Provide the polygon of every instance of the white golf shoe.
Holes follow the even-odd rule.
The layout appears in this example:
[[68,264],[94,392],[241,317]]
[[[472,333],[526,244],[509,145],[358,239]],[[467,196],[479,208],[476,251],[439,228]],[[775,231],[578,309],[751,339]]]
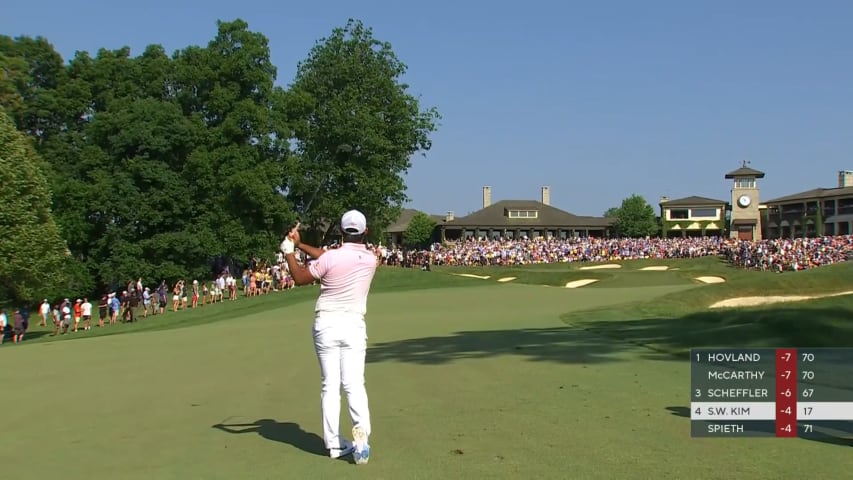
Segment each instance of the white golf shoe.
[[367,464],[369,460],[370,450],[367,432],[360,426],[355,426],[352,431],[354,443],[354,447],[353,456],[356,464]]

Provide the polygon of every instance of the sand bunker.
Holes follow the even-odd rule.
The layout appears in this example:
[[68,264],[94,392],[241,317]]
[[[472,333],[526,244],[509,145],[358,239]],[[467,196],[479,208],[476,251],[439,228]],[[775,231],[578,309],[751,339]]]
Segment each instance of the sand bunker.
[[470,278],[484,279],[488,279],[491,277],[489,276],[482,276],[471,274],[453,274],[455,275]]
[[588,285],[596,282],[599,280],[593,279],[581,279],[583,280],[579,280],[568,282],[565,286],[565,288],[576,288]]
[[702,277],[697,277],[694,279],[703,283],[710,284],[725,283],[726,280],[724,278],[715,276],[700,276]]
[[517,278],[515,277],[505,277],[497,280],[499,282],[503,282],[501,283],[513,281]]
[[720,308],[726,308],[749,307],[767,305],[779,303],[793,302],[832,297],[849,295],[853,295],[853,291],[847,291],[838,293],[808,296],[767,296],[743,297],[733,298],[716,302],[709,307],[713,309]]
[[580,270],[585,270],[608,269],[617,269],[623,267],[619,264],[603,264],[605,265],[600,265],[588,266],[580,267]]
[[649,267],[644,267],[639,270],[648,271],[665,271],[669,269],[669,267],[667,266],[647,266]]

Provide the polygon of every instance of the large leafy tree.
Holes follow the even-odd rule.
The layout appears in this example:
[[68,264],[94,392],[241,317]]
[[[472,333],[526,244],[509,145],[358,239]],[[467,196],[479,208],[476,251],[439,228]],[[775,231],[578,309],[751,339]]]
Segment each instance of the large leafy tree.
[[305,60],[298,65],[296,77],[288,93],[285,106],[290,117],[294,118],[293,131],[298,147],[298,157],[291,158],[290,167],[294,174],[287,179],[284,188],[303,220],[321,240],[336,227],[336,220],[346,209],[357,208],[367,215],[371,231],[380,232],[400,214],[402,203],[406,200],[404,176],[410,167],[412,155],[430,150],[430,134],[435,130],[439,114],[434,108],[422,109],[417,98],[408,92],[408,85],[400,80],[408,68],[396,56],[390,44],[374,38],[372,30],[356,20],[349,20],[345,27],[335,29],[330,36],[318,41]]
[[67,284],[68,267],[73,261],[68,255],[51,212],[50,195],[47,179],[39,167],[39,162],[29,140],[17,130],[11,118],[0,108],[0,202],[0,262],[0,303],[24,305],[34,302],[43,297],[51,297],[61,292]]
[[268,40],[241,20],[218,23],[215,37],[205,46],[189,46],[170,55],[154,44],[134,58],[129,48],[78,53],[66,64],[45,38],[0,37],[0,105],[8,110],[18,129],[31,137],[39,157],[33,157],[51,181],[53,216],[70,253],[71,274],[65,288],[84,293],[89,288],[115,287],[141,275],[146,282],[210,275],[212,266],[226,259],[242,264],[252,256],[269,256],[286,227],[298,214],[322,236],[332,230],[344,209],[359,208],[369,217],[371,234],[379,234],[396,217],[406,196],[403,178],[415,153],[428,151],[438,115],[434,109],[423,110],[401,79],[406,70],[388,44],[374,39],[371,30],[353,20],[316,44],[300,67],[289,92],[275,86],[276,68],[271,64]]
[[250,30],[245,22],[237,20],[233,22],[220,22],[217,35],[204,50],[193,46],[176,55],[176,98],[186,116],[200,120],[204,126],[204,139],[187,159],[187,172],[194,185],[192,199],[200,227],[194,234],[207,240],[209,253],[245,261],[251,255],[266,256],[274,252],[286,227],[294,218],[290,204],[280,190],[285,181],[290,129],[282,108],[283,92],[274,86],[276,69],[271,62],[267,38]]
[[[280,190],[285,181],[286,142],[291,130],[282,115],[282,91],[274,86],[276,70],[271,64],[266,37],[249,30],[245,21],[219,22],[217,34],[206,47],[190,46],[169,57],[161,46],[153,45],[134,58],[128,48],[98,51],[94,57],[81,51],[53,77],[44,73],[39,82],[18,82],[15,88],[24,100],[17,115],[19,128],[38,139],[39,149],[49,166],[54,192],[54,212],[72,254],[86,266],[86,271],[99,287],[115,287],[141,275],[146,282],[208,276],[222,258],[242,263],[252,255],[269,256],[286,224],[292,220],[290,204]],[[1,50],[27,63],[27,68],[15,67],[28,79],[43,70],[51,72],[51,54],[23,55],[30,40],[16,39]],[[33,92],[38,93],[42,107],[31,112]]]
[[616,227],[620,236],[634,238],[638,238],[656,235],[659,229],[653,207],[640,195],[635,194],[624,199],[619,208],[615,213],[616,219]]

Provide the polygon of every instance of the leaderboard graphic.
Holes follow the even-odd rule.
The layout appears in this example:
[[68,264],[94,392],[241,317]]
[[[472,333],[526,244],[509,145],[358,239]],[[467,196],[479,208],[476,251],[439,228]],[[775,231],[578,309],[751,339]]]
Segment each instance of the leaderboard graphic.
[[691,436],[696,437],[729,437],[853,438],[853,348],[758,348],[754,349],[691,349]]

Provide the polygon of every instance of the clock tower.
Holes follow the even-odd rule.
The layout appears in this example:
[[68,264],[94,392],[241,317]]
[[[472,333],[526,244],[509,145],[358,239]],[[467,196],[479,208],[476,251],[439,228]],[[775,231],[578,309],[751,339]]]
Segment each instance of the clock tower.
[[725,175],[725,179],[732,179],[734,183],[731,192],[731,215],[730,234],[731,238],[737,238],[743,240],[761,240],[761,223],[759,207],[759,191],[756,180],[764,177],[764,173],[748,166],[750,162],[744,161],[741,167]]

